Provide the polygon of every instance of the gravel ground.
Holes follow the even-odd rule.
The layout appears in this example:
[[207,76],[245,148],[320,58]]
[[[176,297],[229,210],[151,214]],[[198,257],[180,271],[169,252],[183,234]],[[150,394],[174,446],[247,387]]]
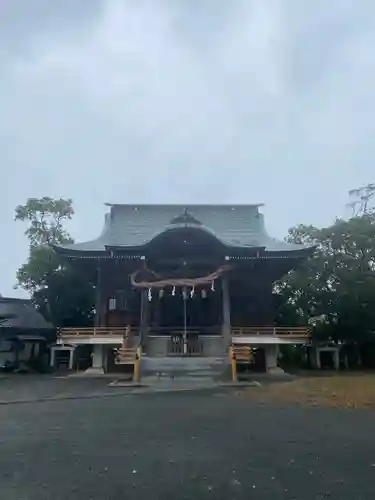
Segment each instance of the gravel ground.
[[69,377],[62,376],[58,377],[47,375],[11,375],[0,379],[0,405],[12,401],[28,401],[52,398],[72,398],[85,396],[89,397],[105,393],[116,393],[116,389],[108,387],[112,380],[111,378]]
[[375,419],[364,411],[272,406],[261,405],[227,392],[189,392],[139,395],[4,405],[0,407],[0,499],[5,500],[125,500],[213,499],[217,500],[282,499],[308,500],[313,499],[366,500],[375,498]]

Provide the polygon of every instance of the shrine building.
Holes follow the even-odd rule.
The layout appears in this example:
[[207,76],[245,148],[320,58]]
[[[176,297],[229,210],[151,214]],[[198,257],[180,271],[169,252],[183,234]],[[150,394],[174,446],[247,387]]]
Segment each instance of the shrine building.
[[229,346],[249,345],[256,355],[256,364],[262,371],[271,371],[277,367],[278,350],[281,344],[305,344],[309,336],[308,328],[284,327],[277,325],[273,291],[274,284],[308,257],[313,249],[300,245],[288,244],[270,237],[265,228],[264,217],[260,210],[261,205],[149,205],[111,204],[105,218],[103,230],[99,237],[91,241],[55,247],[55,251],[62,257],[70,260],[84,279],[94,280],[96,296],[95,305],[95,324],[89,328],[64,328],[60,330],[60,348],[67,346],[71,351],[70,368],[74,363],[74,351],[81,346],[92,349],[92,369],[101,372],[116,370],[116,366],[121,363],[121,350],[141,348],[143,362],[173,357],[176,364],[183,358],[185,364],[197,356],[226,360]]

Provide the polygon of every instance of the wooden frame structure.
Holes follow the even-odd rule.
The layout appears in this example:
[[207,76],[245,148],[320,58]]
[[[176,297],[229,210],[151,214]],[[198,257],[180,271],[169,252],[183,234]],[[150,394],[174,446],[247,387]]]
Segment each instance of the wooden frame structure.
[[259,205],[110,205],[102,234],[95,240],[89,242],[55,247],[56,252],[71,262],[82,275],[82,279],[91,280],[95,289],[95,325],[91,328],[62,328],[59,333],[61,340],[76,345],[91,344],[93,348],[93,367],[99,369],[115,351],[122,352],[122,359],[134,359],[137,347],[146,356],[226,356],[230,347],[244,351],[244,345],[262,345],[267,348],[274,364],[276,352],[272,346],[282,343],[308,343],[309,331],[303,327],[294,328],[275,326],[272,290],[274,282],[310,255],[313,249],[298,245],[289,245],[271,238],[267,234]]

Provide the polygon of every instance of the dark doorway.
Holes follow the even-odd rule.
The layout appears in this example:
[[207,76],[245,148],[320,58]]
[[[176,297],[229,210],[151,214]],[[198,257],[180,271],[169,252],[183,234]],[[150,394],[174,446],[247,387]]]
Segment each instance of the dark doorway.
[[201,327],[206,328],[214,326],[221,323],[220,312],[220,305],[218,299],[218,293],[208,293],[206,297],[197,294],[192,299],[188,299],[186,304],[187,316],[187,327]]
[[254,348],[253,351],[254,363],[253,367],[254,371],[259,372],[266,372],[266,360],[265,349],[263,348]]
[[69,369],[70,354],[70,350],[68,349],[60,349],[55,351],[55,365],[57,370],[65,370]]
[[181,292],[176,296],[166,295],[159,299],[159,303],[155,306],[160,308],[160,314],[159,318],[161,327],[174,327],[183,328],[185,323],[185,311],[186,313],[186,328],[201,328],[206,329],[221,324],[221,310],[220,293],[207,293],[207,296],[203,297],[199,293],[191,297],[188,295],[185,305]]
[[168,294],[159,299],[159,303],[155,305],[160,309],[160,314],[159,319],[160,323],[159,326],[168,328],[175,327],[183,328],[184,324],[184,306],[183,301],[181,296],[173,296],[170,294]]
[[260,348],[254,347],[252,349],[253,357],[252,362],[248,363],[239,363],[238,366],[239,373],[254,372],[260,373],[262,372],[266,372],[266,357],[264,348]]
[[331,370],[335,368],[334,363],[334,352],[332,351],[326,351],[324,350],[320,352],[320,361],[321,369],[326,369]]

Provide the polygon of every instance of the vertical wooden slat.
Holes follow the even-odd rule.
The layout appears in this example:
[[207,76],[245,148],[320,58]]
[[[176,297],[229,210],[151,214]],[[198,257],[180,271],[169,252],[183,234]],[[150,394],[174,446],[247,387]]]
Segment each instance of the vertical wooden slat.
[[140,323],[140,339],[141,345],[145,345],[148,329],[149,304],[148,297],[148,293],[147,289],[142,289],[141,292],[141,300]]
[[102,307],[101,300],[102,295],[101,292],[102,281],[101,278],[101,266],[100,261],[98,261],[97,268],[96,284],[95,297],[95,316],[94,323],[95,327],[96,327],[100,326],[101,322],[101,305]]
[[141,348],[139,347],[136,352],[136,358],[134,364],[134,381],[136,382],[140,382],[141,378]]
[[231,364],[232,374],[232,380],[233,382],[237,382],[238,378],[237,373],[237,363],[233,348],[232,346],[230,349]]
[[226,275],[224,275],[221,280],[222,286],[222,295],[223,315],[223,319],[222,332],[226,346],[229,346],[231,339],[231,321],[230,300],[230,296],[228,279]]

